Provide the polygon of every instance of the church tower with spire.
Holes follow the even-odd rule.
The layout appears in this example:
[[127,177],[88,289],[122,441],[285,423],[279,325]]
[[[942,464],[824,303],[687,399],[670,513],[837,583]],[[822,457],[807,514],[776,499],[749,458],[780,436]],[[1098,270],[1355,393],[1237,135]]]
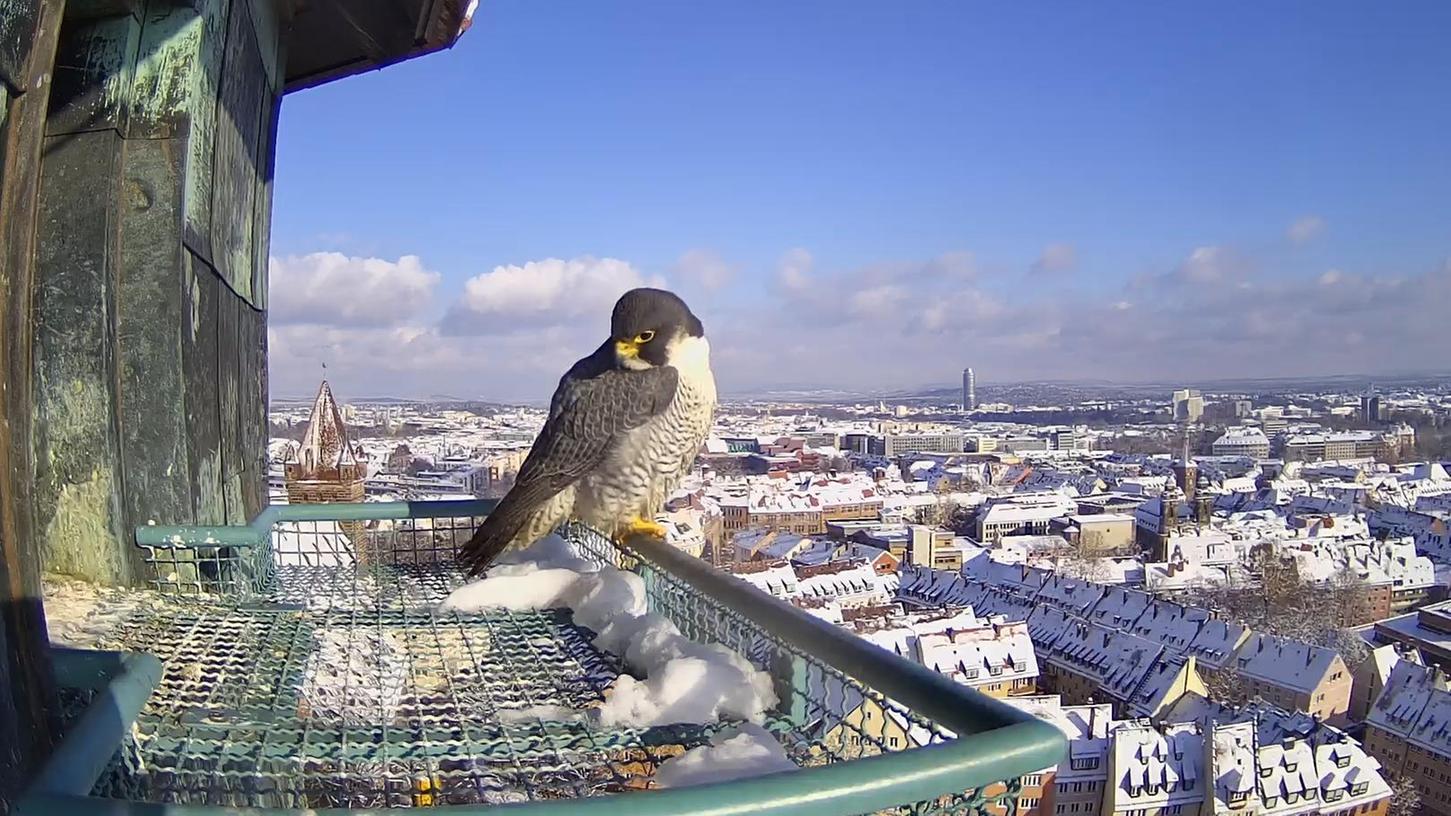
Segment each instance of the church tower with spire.
[[[310,415],[308,428],[295,456],[284,465],[286,493],[290,504],[360,502],[364,500],[365,469],[359,461],[349,439],[347,428],[328,382],[324,379],[317,394]],[[362,526],[356,522],[345,522],[340,525],[351,539],[357,543]]]

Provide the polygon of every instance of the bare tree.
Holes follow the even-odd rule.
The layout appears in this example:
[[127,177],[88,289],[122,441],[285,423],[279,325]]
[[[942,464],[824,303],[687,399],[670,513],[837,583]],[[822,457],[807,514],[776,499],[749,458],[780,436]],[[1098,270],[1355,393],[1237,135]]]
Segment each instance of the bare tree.
[[1101,583],[1110,577],[1109,570],[1105,561],[1086,552],[1082,545],[1065,544],[1054,556],[1056,571],[1063,576],[1080,580]]
[[1188,603],[1214,611],[1223,617],[1241,622],[1257,631],[1330,648],[1340,653],[1348,666],[1355,666],[1367,656],[1370,647],[1351,628],[1371,618],[1367,584],[1351,571],[1341,570],[1326,583],[1303,582],[1294,559],[1280,558],[1267,544],[1251,551],[1249,569],[1259,576],[1258,583],[1247,586],[1196,586],[1185,592]]
[[1232,665],[1218,670],[1201,670],[1200,674],[1207,688],[1209,700],[1234,706],[1243,706],[1256,696],[1252,693],[1251,687]]
[[953,500],[949,499],[944,502],[943,511],[943,526],[952,530],[956,535],[971,536],[975,533],[976,523],[976,508],[966,507]]
[[1409,776],[1396,773],[1384,773],[1385,778],[1391,788],[1391,797],[1389,808],[1386,812],[1386,816],[1415,816],[1421,812],[1421,796],[1414,780]]

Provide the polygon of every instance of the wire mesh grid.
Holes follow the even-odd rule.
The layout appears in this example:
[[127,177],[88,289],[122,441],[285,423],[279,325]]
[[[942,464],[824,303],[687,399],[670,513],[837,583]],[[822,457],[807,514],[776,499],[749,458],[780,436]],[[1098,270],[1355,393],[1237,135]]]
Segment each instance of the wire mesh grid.
[[218,595],[237,597],[257,594],[266,590],[273,578],[274,564],[263,535],[253,545],[223,545],[176,535],[163,542],[140,545],[148,587],[165,595],[200,598]]
[[[242,806],[363,808],[496,803],[595,796],[646,787],[661,761],[708,742],[719,725],[605,729],[587,717],[560,717],[557,712],[587,710],[601,701],[622,669],[616,657],[595,650],[590,632],[574,627],[566,610],[436,614],[437,604],[462,582],[452,558],[479,518],[279,522],[264,547],[217,547],[217,577],[234,576],[233,593],[142,610],[115,629],[106,647],[151,652],[166,662],[164,675],[133,730],[132,738],[96,789],[99,795],[146,801]],[[772,674],[780,703],[766,722],[795,763],[804,768],[937,742],[952,735],[799,650],[786,645],[743,616],[703,597],[686,583],[585,527],[571,527],[566,535],[581,555],[642,574],[651,611],[669,617],[688,638],[733,648]],[[1007,813],[1016,791],[969,792],[903,807],[910,813]]]

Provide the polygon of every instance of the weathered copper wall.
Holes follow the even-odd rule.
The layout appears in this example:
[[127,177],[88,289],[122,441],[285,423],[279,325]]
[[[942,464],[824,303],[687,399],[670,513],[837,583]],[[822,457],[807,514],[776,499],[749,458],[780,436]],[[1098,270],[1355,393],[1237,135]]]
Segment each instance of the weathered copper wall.
[[133,583],[141,570],[129,531],[141,523],[241,523],[257,513],[265,499],[266,350],[265,297],[274,141],[283,77],[277,20],[269,0],[147,0],[119,13],[69,17],[61,33],[44,147],[35,300],[35,524],[47,569],[112,583]]

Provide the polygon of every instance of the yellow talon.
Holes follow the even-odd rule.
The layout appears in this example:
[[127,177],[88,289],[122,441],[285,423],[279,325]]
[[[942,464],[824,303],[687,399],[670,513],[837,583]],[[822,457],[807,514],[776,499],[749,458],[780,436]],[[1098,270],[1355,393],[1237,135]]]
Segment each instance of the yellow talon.
[[432,807],[435,802],[435,794],[440,786],[440,781],[436,774],[427,774],[421,773],[416,775],[413,780],[413,799],[415,807]]
[[646,536],[663,540],[667,537],[667,528],[662,524],[653,520],[637,517],[633,517],[618,528],[619,538],[624,539],[634,536]]

